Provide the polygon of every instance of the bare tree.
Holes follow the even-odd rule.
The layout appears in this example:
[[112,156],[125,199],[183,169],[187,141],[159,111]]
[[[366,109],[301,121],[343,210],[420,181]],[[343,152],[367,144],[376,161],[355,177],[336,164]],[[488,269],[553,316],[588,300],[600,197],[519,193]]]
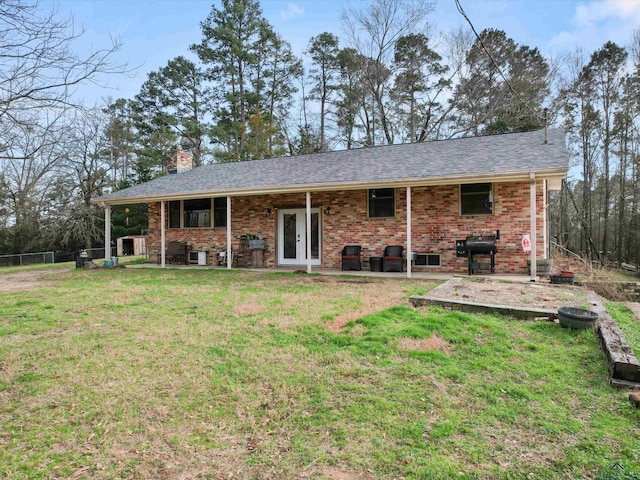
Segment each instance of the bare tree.
[[93,241],[103,238],[104,233],[103,218],[99,207],[90,203],[91,198],[102,194],[105,188],[110,185],[110,179],[109,170],[111,166],[109,154],[109,139],[106,134],[105,126],[109,121],[107,116],[98,111],[90,111],[78,116],[73,120],[64,154],[64,163],[62,167],[65,173],[64,177],[70,202],[64,230],[63,243],[68,245],[72,240],[81,241],[87,250],[93,247]]
[[[6,151],[6,157],[0,165],[0,176],[2,180],[3,202],[0,206],[5,215],[4,222],[9,228],[9,237],[8,248],[14,252],[24,252],[37,247],[39,240],[39,230],[42,218],[47,214],[49,206],[49,196],[56,183],[56,169],[60,164],[64,150],[60,146],[65,130],[62,126],[62,122],[58,121],[55,128],[48,128],[44,135],[28,126],[21,125],[14,129],[10,145]],[[23,152],[32,153],[26,158],[22,158]]]
[[12,129],[23,126],[35,129],[48,130],[52,116],[59,116],[60,111],[74,105],[72,97],[79,85],[91,82],[97,82],[100,75],[111,73],[122,73],[126,71],[124,66],[113,65],[110,58],[120,47],[119,41],[113,40],[108,48],[92,51],[82,57],[73,50],[74,43],[83,35],[84,31],[75,29],[72,17],[60,20],[55,9],[43,14],[38,1],[18,0],[0,0],[0,93],[0,153],[0,158],[15,157],[27,159],[34,155],[32,151],[17,151],[6,139],[11,136]]
[[375,0],[362,9],[348,9],[342,12],[342,20],[347,36],[359,54],[369,60],[363,72],[363,82],[373,101],[374,114],[380,123],[386,143],[390,144],[394,142],[393,126],[390,120],[386,107],[393,80],[392,67],[395,45],[400,38],[413,33],[422,33],[426,28],[426,18],[434,9],[433,3],[426,0]]

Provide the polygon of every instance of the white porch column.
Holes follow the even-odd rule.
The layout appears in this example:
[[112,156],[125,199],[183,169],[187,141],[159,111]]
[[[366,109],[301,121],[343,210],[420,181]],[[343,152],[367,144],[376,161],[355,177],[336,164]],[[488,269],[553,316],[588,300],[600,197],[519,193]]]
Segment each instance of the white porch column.
[[161,201],[161,243],[160,247],[161,257],[161,268],[165,268],[166,262],[166,254],[165,250],[166,240],[166,232],[165,209],[166,201]]
[[546,178],[543,182],[543,242],[544,246],[543,255],[547,258],[551,258],[551,248],[549,240],[549,232],[548,228],[549,220],[549,214],[548,207],[549,209],[548,188],[548,181]]
[[231,228],[231,197],[227,195],[227,248],[226,255],[227,265],[227,269],[231,269],[233,260],[232,255],[232,248],[231,241],[232,243]]
[[537,279],[537,266],[536,264],[537,250],[536,227],[537,229],[536,219],[537,221],[536,215],[537,211],[536,204],[536,178],[535,173],[531,172],[530,175],[530,233],[531,241],[530,264],[531,265],[530,272],[530,281],[535,282]]
[[105,261],[110,260],[111,254],[111,205],[105,205]]
[[310,192],[306,192],[306,257],[307,273],[311,273],[311,218],[311,196]]
[[406,196],[407,200],[406,201],[407,215],[406,224],[407,246],[407,278],[411,278],[412,274],[412,224],[411,187],[407,187]]

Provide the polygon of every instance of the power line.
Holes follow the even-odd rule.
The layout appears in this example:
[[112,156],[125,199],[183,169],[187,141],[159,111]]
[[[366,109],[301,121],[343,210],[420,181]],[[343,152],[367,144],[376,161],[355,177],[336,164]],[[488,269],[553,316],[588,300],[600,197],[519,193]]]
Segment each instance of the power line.
[[485,45],[483,40],[477,32],[474,26],[462,7],[459,0],[455,0],[456,7],[461,15],[465,18],[482,47],[485,52],[488,56],[500,75],[508,86],[510,90],[515,96],[519,102],[538,118],[546,122],[546,116],[539,114],[524,101],[516,91],[503,73],[501,69],[492,55]]

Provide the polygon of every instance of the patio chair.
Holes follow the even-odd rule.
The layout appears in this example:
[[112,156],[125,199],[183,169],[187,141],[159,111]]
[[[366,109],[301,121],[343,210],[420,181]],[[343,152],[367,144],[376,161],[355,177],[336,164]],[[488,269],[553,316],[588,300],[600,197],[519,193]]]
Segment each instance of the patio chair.
[[187,259],[188,245],[186,242],[176,241],[169,241],[167,247],[166,254],[166,258],[169,263],[178,263],[187,264]]
[[383,272],[403,272],[402,258],[404,246],[393,245],[385,247],[383,258]]
[[362,247],[358,245],[346,245],[342,250],[342,270],[354,270],[361,271],[361,258],[360,256]]

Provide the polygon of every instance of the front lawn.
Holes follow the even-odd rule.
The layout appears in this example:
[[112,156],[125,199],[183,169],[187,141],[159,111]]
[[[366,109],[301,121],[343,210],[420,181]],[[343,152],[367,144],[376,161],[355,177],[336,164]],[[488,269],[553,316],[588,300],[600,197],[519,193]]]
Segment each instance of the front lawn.
[[637,357],[640,355],[640,324],[632,312],[624,303],[616,302],[607,302],[606,306],[608,311],[622,331],[625,337],[625,339],[634,352]]
[[605,360],[592,332],[564,330],[549,322],[522,322],[494,316],[477,316],[435,309],[417,310],[408,306],[407,296],[425,292],[435,285],[427,282],[226,271],[115,268],[50,273],[42,289],[20,293],[0,293],[0,478],[278,479],[520,479],[591,478],[617,460],[640,473],[640,410],[631,408],[626,392],[609,388]]

